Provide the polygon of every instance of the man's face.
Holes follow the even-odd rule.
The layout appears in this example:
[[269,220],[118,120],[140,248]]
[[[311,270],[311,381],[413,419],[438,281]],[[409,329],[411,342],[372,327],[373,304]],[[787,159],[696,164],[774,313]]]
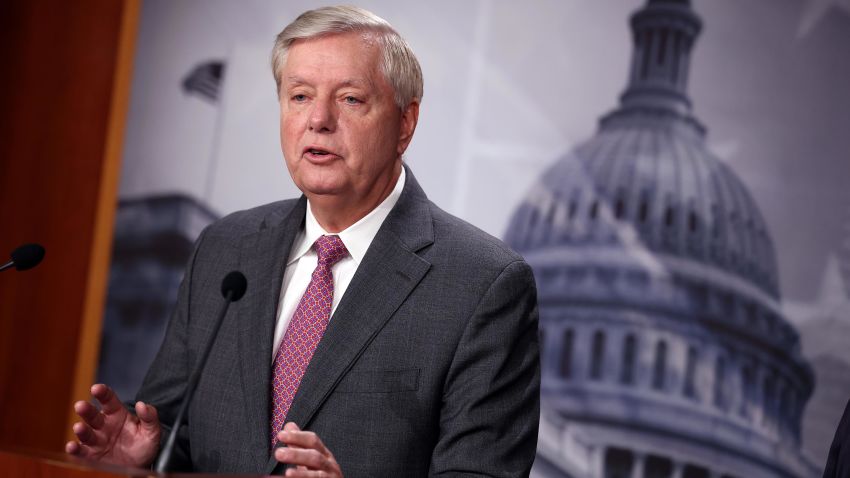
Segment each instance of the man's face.
[[412,136],[418,113],[418,104],[413,104],[402,113],[394,101],[394,90],[386,80],[379,66],[381,46],[363,33],[348,33],[297,41],[290,47],[281,75],[280,107],[281,117],[281,145],[289,171],[295,183],[309,198],[330,195],[356,202],[369,203],[389,185],[398,169],[400,158]]

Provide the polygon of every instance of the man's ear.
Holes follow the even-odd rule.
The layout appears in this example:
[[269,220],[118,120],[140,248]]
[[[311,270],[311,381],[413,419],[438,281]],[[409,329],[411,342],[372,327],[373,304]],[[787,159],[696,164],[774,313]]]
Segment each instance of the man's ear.
[[398,148],[397,154],[401,156],[407,148],[412,138],[418,122],[419,108],[419,100],[414,100],[402,111],[401,120],[401,125],[399,133]]

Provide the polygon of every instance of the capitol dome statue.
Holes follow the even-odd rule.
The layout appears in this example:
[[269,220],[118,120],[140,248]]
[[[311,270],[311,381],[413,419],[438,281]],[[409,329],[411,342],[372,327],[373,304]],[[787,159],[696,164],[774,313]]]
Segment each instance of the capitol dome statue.
[[616,110],[601,118],[597,134],[555,163],[534,186],[511,219],[505,240],[525,257],[535,271],[539,294],[543,377],[540,443],[532,477],[806,478],[818,476],[817,468],[800,453],[801,416],[814,387],[813,372],[801,355],[799,335],[782,313],[775,250],[763,216],[743,181],[705,146],[706,129],[694,115],[686,90],[692,48],[703,24],[687,0],[651,0],[631,17],[634,51],[627,87]]

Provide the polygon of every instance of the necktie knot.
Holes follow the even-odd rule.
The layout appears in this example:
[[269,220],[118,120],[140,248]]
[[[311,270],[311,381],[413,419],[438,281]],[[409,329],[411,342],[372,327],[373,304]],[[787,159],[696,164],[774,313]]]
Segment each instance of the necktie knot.
[[322,235],[315,241],[314,246],[318,256],[318,264],[326,267],[330,267],[347,255],[348,251],[339,236],[335,235]]

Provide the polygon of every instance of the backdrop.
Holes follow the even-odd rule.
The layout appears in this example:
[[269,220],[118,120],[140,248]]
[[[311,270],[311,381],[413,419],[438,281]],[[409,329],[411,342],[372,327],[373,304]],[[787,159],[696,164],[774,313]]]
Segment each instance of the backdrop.
[[[850,394],[850,288],[850,133],[850,3],[846,0],[613,0],[602,2],[583,0],[393,2],[375,0],[359,3],[385,18],[410,42],[422,65],[426,83],[419,125],[406,159],[431,199],[446,210],[507,241],[533,263],[541,295],[544,379],[544,404],[536,476],[819,476],[837,422]],[[99,377],[131,399],[158,347],[192,241],[207,223],[229,212],[300,194],[287,175],[279,146],[277,101],[268,59],[275,34],[302,11],[318,6],[311,1],[144,1],[136,53]]]

